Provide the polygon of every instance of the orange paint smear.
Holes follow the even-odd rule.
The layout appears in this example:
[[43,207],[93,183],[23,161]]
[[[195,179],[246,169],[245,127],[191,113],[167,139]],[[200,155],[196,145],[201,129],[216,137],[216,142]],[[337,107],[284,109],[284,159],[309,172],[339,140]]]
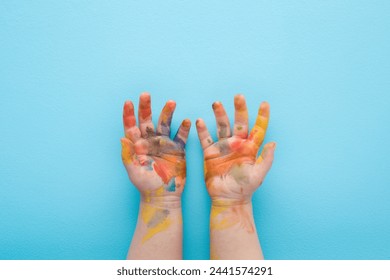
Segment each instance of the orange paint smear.
[[156,172],[160,177],[164,183],[165,184],[167,184],[172,176],[172,175],[168,173],[169,171],[167,167],[166,167],[162,164],[157,162],[157,159],[155,163],[153,163],[153,167]]
[[255,163],[256,159],[257,149],[253,144],[248,141],[236,140],[238,141],[233,141],[230,145],[231,152],[227,155],[222,157],[218,157],[208,158],[205,159],[205,175],[206,183],[210,183],[207,181],[216,176],[220,176],[228,173],[233,165],[239,165],[243,163]]
[[182,126],[185,128],[190,128],[191,124],[191,121],[187,119],[185,119],[184,121],[183,119]]
[[155,162],[153,164],[154,169],[156,172],[160,177],[164,183],[164,184],[168,184],[169,181],[174,177],[178,177],[185,178],[186,167],[185,166],[185,161],[181,160],[180,161],[175,157],[171,157],[176,161],[168,161],[164,159],[160,158],[154,158]]
[[140,108],[139,112],[139,116],[143,119],[146,119],[151,118],[151,113],[152,115],[151,108],[151,100],[149,95],[142,95],[140,99],[140,104],[139,108]]
[[134,114],[134,109],[133,105],[131,101],[127,101],[124,106],[123,115],[123,121],[126,127],[131,127],[135,125],[136,125],[136,120]]

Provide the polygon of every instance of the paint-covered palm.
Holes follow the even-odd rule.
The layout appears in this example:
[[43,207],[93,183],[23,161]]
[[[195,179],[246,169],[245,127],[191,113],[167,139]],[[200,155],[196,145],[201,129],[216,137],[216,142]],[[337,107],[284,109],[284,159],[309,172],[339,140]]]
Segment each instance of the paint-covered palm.
[[196,124],[199,137],[204,153],[205,177],[206,185],[209,193],[214,203],[244,203],[250,200],[254,191],[260,186],[272,164],[275,143],[271,142],[265,145],[260,156],[257,159],[257,152],[263,141],[267,128],[269,117],[269,107],[268,103],[264,102],[260,106],[255,125],[248,136],[248,113],[245,98],[241,95],[237,95],[234,100],[235,108],[235,119],[233,137],[231,134],[231,129],[228,117],[221,103],[216,101],[213,105],[213,108],[217,123],[219,141],[214,143],[207,129],[203,120],[199,119]]
[[154,198],[165,199],[169,199],[179,197],[183,191],[186,177],[185,146],[191,124],[188,119],[183,121],[176,135],[172,141],[170,138],[170,129],[172,116],[175,109],[175,101],[168,101],[163,109],[158,122],[157,130],[155,130],[152,122],[151,101],[149,93],[143,93],[140,97],[138,114],[139,126],[136,126],[136,121],[134,113],[134,107],[131,101],[125,102],[123,113],[124,128],[126,137],[121,139],[122,147],[122,159],[131,181],[141,193],[143,199],[150,200]]

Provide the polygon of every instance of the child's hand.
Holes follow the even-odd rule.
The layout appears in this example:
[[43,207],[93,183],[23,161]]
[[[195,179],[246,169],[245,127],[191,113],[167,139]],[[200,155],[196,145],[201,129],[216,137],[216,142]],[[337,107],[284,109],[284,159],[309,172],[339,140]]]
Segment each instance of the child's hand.
[[124,128],[126,137],[121,139],[122,147],[122,159],[130,179],[140,192],[143,201],[148,202],[158,201],[159,202],[172,202],[179,201],[185,184],[186,176],[185,145],[191,125],[190,120],[186,119],[183,121],[176,135],[172,141],[170,138],[170,129],[172,116],[176,105],[174,101],[168,101],[162,111],[158,123],[157,130],[155,130],[152,122],[151,99],[149,93],[143,93],[140,97],[138,114],[139,126],[136,125],[136,119],[134,113],[134,107],[131,101],[128,101],[124,104],[123,117]]
[[219,141],[214,143],[202,119],[198,119],[196,124],[199,138],[204,152],[204,162],[206,186],[214,204],[229,205],[243,204],[249,202],[254,191],[260,186],[272,164],[276,144],[273,141],[265,145],[260,156],[256,159],[258,150],[262,143],[265,136],[269,118],[269,104],[265,102],[261,103],[255,125],[248,136],[248,113],[244,97],[241,95],[236,95],[234,99],[235,111],[235,120],[233,134],[232,136],[229,120],[227,115],[221,103],[216,101],[213,105],[213,108],[217,123]]

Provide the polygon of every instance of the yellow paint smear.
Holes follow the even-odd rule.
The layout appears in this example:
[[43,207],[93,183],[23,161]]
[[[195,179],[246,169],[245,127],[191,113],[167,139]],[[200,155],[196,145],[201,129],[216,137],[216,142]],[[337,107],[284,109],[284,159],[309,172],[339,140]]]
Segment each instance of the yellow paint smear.
[[155,195],[158,196],[162,196],[164,193],[164,186],[159,187],[155,192]]
[[210,252],[210,259],[213,260],[219,260],[219,258],[217,254],[215,253],[213,249],[211,249]]
[[152,220],[159,216],[159,217],[163,217],[165,215],[163,209],[158,208],[148,205],[144,205],[141,210],[141,216],[142,220],[147,226],[147,231],[142,240],[142,244],[148,240],[158,233],[165,230],[170,226],[171,222],[171,220],[167,217],[163,218],[162,221],[159,222],[155,225],[148,225]]
[[238,223],[237,219],[233,216],[228,213],[227,214],[228,209],[224,207],[213,207],[211,213],[211,219],[210,226],[211,230],[220,230],[228,228]]
[[249,233],[254,233],[254,227],[250,219],[249,214],[245,211],[241,205],[240,206],[226,207],[220,206],[216,207],[212,207],[210,221],[210,230],[223,230],[231,227],[237,224],[240,226],[238,227],[245,229]]
[[123,140],[121,140],[122,150],[122,159],[124,164],[130,164],[132,161],[130,143],[128,143]]
[[145,202],[148,202],[148,204],[151,200],[151,191],[150,190],[146,190],[144,196],[145,194]]

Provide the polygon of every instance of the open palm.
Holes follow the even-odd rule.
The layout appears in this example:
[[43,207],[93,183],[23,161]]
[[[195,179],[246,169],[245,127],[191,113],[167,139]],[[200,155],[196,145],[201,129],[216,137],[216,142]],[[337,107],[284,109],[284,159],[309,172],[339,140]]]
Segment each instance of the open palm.
[[162,111],[158,123],[157,130],[155,130],[152,122],[151,101],[149,93],[143,93],[140,97],[138,114],[139,126],[136,126],[136,122],[133,103],[130,101],[125,102],[123,113],[123,120],[125,133],[125,137],[121,139],[122,147],[122,159],[125,167],[132,182],[146,199],[153,197],[176,196],[180,197],[184,187],[186,176],[185,145],[191,125],[190,121],[187,119],[183,121],[176,135],[172,141],[170,138],[170,129],[172,116],[176,105],[174,101],[168,101]]
[[199,137],[204,153],[205,179],[207,189],[213,201],[230,201],[240,203],[249,201],[254,191],[260,186],[272,164],[275,145],[273,142],[266,144],[261,154],[257,159],[257,153],[263,141],[267,128],[269,117],[269,107],[268,103],[264,102],[260,106],[255,125],[248,136],[248,113],[245,98],[241,95],[237,95],[234,100],[235,108],[235,119],[233,135],[231,133],[229,119],[221,103],[216,101],[213,105],[213,108],[217,123],[218,135],[219,142],[214,143],[203,120],[199,119],[196,124]]

